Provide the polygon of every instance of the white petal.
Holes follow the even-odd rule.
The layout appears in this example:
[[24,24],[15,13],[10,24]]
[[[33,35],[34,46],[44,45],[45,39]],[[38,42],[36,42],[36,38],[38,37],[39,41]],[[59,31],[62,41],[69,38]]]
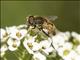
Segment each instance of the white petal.
[[42,50],[46,55],[50,55],[48,54],[54,50],[53,47],[48,47],[50,48],[42,49]]
[[1,39],[1,43],[2,43],[6,42],[9,37],[10,36],[7,36]]
[[72,32],[71,35],[80,42],[80,34],[76,33],[77,32]]
[[50,47],[45,50],[50,53],[51,52],[54,50],[53,47]]
[[17,29],[16,26],[12,26],[10,27],[6,27],[6,30],[8,34],[9,34]]
[[19,31],[15,29],[16,30],[14,30],[10,32],[10,36],[11,38],[15,38],[15,39],[19,40],[19,39],[16,35]]
[[29,53],[32,54],[34,53],[29,47],[27,43],[29,42],[25,39],[23,43],[24,46]]
[[16,27],[19,29],[26,27],[25,28],[28,26],[23,24]]
[[50,47],[51,43],[50,41],[46,40],[43,41],[42,42],[41,40],[40,45],[45,48]]
[[0,51],[3,52],[7,51],[8,49],[7,45],[5,44],[1,46]]
[[5,34],[5,30],[4,29],[0,29],[0,39],[2,39]]
[[77,55],[75,58],[75,60],[80,60],[80,55]]
[[59,35],[55,35],[57,36],[52,37],[52,41],[54,41],[52,43],[55,49],[58,49],[59,47],[64,45],[65,41],[63,37]]
[[46,57],[42,54],[40,52],[36,52],[35,54],[34,52],[33,59],[36,60],[46,60]]
[[27,35],[27,30],[23,29],[22,29],[19,31],[21,35],[20,39],[21,39]]
[[5,42],[7,38],[5,37],[7,37],[7,33],[6,30],[5,30],[1,28],[0,31],[0,36],[1,42]]
[[76,49],[77,52],[80,56],[80,45],[78,45]]
[[5,52],[1,52],[0,56],[3,57],[5,54]]
[[73,46],[72,43],[66,42],[63,47],[65,49],[71,50]]
[[19,40],[15,40],[11,38],[9,38],[7,42],[7,44],[12,46],[14,43],[17,47],[20,46],[20,41]]
[[33,45],[32,49],[34,51],[39,51],[37,50],[41,49],[41,47],[39,43],[35,42],[31,44]]
[[14,47],[10,45],[9,44],[8,48],[10,51],[14,51],[17,50],[18,47]]
[[77,53],[73,50],[71,50],[69,54],[67,56],[63,56],[64,59],[69,58],[72,60],[73,59],[77,56]]

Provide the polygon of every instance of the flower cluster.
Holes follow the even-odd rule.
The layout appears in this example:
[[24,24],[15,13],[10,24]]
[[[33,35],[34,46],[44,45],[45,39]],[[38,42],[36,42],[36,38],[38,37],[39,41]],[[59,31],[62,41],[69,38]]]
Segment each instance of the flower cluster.
[[[0,50],[1,54],[1,58],[4,58],[6,53],[7,50],[8,52],[8,50],[13,52],[14,51],[18,50],[21,45],[23,45],[24,50],[26,50],[26,53],[24,53],[21,57],[26,54],[27,53],[31,54],[32,56],[32,60],[47,60],[47,58],[53,58],[53,60],[57,59],[58,60],[79,60],[80,58],[80,34],[79,34],[75,32],[70,32],[68,31],[64,32],[60,32],[55,35],[51,37],[46,36],[43,32],[38,30],[39,29],[31,29],[31,27],[28,31],[26,28],[27,26],[23,24],[23,25],[16,26],[6,27],[5,29],[1,28],[0,31],[0,35],[1,45]],[[20,60],[22,58],[18,59]],[[60,58],[55,58],[58,57]],[[22,52],[24,52],[23,50]]]

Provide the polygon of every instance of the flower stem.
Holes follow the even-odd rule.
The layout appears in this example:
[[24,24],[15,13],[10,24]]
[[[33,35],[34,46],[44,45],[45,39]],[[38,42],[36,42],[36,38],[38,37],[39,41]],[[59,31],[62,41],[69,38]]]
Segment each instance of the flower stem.
[[14,52],[14,54],[17,58],[19,60],[23,60],[22,56],[17,52]]
[[16,51],[15,54],[16,52],[18,56],[19,55],[21,58],[22,54],[20,54],[20,53]]

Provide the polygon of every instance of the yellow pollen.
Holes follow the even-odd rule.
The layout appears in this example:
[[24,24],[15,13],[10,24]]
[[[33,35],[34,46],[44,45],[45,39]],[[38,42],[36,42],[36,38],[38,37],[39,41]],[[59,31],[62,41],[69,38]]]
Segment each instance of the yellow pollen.
[[70,51],[68,50],[64,50],[63,54],[66,56],[68,55]]
[[19,32],[17,32],[16,35],[19,39],[21,37],[21,33]]
[[27,43],[27,44],[31,49],[33,47],[32,43]]
[[16,41],[14,40],[12,47],[13,45],[13,47],[17,47]]

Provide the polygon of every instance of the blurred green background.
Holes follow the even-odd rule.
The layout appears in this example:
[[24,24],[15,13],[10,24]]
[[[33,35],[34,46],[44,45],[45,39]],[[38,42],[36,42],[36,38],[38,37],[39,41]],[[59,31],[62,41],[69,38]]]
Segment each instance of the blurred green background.
[[[47,16],[58,16],[58,19],[54,21],[54,23],[59,30],[64,31],[75,31],[79,33],[80,33],[80,2],[78,1],[1,1],[1,27],[3,28],[7,26],[11,26],[16,25],[25,24],[26,22],[26,16],[30,15],[34,15]],[[9,60],[16,60],[16,58],[14,58],[13,54],[11,52],[9,53],[7,52],[9,56],[7,57],[11,59]],[[27,60],[29,60],[28,57],[27,55]],[[13,57],[14,59],[12,59]]]
[[26,23],[26,16],[30,15],[34,15],[47,16],[58,16],[58,19],[54,22],[58,29],[62,31],[75,31],[80,33],[80,1],[1,1],[1,27],[10,26],[14,25],[18,25]]

